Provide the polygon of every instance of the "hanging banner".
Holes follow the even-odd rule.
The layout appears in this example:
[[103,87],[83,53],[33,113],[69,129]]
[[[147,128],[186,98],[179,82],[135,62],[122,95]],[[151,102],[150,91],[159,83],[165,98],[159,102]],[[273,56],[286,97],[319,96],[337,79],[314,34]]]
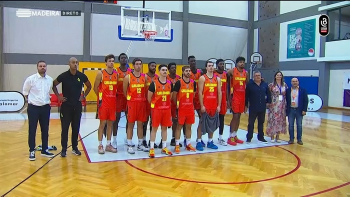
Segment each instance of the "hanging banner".
[[298,58],[302,58],[315,57],[315,53],[316,33],[316,19],[313,19],[305,21],[289,24],[288,23],[287,30],[287,59]]

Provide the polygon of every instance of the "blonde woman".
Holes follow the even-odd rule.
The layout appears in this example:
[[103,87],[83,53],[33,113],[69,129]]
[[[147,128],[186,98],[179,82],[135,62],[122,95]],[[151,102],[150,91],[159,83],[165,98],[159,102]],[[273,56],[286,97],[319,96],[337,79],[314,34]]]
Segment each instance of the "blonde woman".
[[279,71],[275,73],[274,78],[274,82],[269,84],[269,88],[271,92],[272,101],[270,107],[269,105],[267,129],[266,131],[267,135],[271,137],[271,142],[274,143],[280,143],[279,138],[280,133],[285,134],[286,134],[286,96],[285,98],[287,88],[288,88],[285,82],[284,83],[284,78],[282,72]]

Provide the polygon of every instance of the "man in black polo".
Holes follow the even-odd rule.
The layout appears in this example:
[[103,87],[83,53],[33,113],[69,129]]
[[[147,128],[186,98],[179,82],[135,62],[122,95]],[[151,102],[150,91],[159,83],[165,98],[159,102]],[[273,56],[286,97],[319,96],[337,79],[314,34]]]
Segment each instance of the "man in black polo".
[[[72,57],[69,61],[69,70],[59,75],[53,82],[53,90],[56,95],[62,103],[60,111],[61,126],[62,131],[61,136],[61,144],[62,148],[61,157],[66,157],[67,146],[68,136],[68,132],[70,124],[72,125],[72,135],[71,139],[72,143],[72,153],[79,156],[82,154],[78,149],[78,137],[80,126],[81,117],[82,111],[82,106],[81,102],[89,93],[92,87],[90,82],[85,74],[82,73],[77,70],[79,62],[76,58]],[[62,82],[62,90],[63,96],[59,94],[56,86]],[[85,84],[87,88],[83,94],[81,93],[83,84]]]

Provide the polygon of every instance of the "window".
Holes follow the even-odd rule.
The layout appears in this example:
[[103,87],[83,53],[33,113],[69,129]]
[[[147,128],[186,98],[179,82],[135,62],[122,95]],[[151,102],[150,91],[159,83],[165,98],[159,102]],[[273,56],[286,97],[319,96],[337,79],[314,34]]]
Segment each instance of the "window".
[[328,36],[327,37],[327,41],[335,41],[339,40],[350,39],[350,6],[346,6],[348,7],[344,7],[333,10],[328,11],[328,15],[330,19],[330,32]]

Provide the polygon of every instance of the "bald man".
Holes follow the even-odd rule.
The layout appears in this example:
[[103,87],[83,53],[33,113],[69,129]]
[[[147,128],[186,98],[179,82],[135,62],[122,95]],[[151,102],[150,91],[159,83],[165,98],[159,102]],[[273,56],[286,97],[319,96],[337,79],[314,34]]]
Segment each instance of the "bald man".
[[[61,144],[62,148],[61,157],[66,157],[68,134],[69,126],[72,125],[72,135],[71,139],[72,147],[72,153],[80,157],[81,153],[78,149],[78,136],[80,127],[80,123],[82,111],[82,106],[81,102],[89,93],[92,87],[90,82],[85,74],[77,70],[79,64],[78,60],[74,57],[69,59],[69,70],[59,75],[53,82],[53,91],[62,103],[60,111],[61,129],[62,129],[61,136]],[[60,95],[58,91],[56,86],[60,84],[62,82],[62,95]],[[87,87],[83,95],[82,90],[83,84]]]

